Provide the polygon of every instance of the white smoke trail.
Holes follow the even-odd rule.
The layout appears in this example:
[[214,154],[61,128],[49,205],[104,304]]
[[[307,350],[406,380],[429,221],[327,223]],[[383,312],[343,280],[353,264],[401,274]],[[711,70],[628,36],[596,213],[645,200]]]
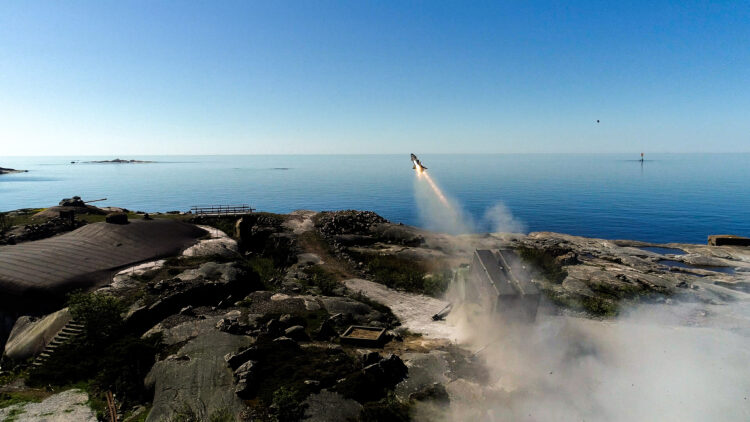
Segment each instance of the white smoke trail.
[[415,196],[418,214],[423,227],[430,230],[451,234],[456,234],[469,233],[474,231],[474,225],[469,217],[464,212],[456,200],[447,196],[426,172],[415,174],[414,182]]
[[[445,383],[452,400],[448,410],[422,403],[416,406],[415,420],[452,422],[465,421],[497,422],[530,421],[750,421],[750,298],[725,305],[683,304],[645,306],[633,309],[615,320],[604,321],[564,316],[540,315],[535,324],[517,325],[501,320],[497,314],[484,312],[476,306],[458,301],[452,288],[448,294],[455,307],[446,321],[453,326],[458,343],[469,349],[481,350],[476,356],[486,368],[489,382],[481,384],[461,379]],[[446,207],[426,181],[415,177],[415,189],[419,214],[427,228],[450,233],[468,233],[478,227],[453,198],[443,195],[450,206]],[[502,204],[497,204],[486,212],[482,221],[495,232],[524,232],[527,228]],[[704,315],[697,327],[695,315]],[[455,242],[467,242],[458,236]]]

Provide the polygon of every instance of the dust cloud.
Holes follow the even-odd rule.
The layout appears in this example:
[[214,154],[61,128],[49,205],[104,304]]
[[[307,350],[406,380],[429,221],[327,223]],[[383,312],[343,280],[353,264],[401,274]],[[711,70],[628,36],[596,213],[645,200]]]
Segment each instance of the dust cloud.
[[[447,321],[455,329],[461,345],[477,352],[475,364],[486,366],[487,379],[480,384],[460,379],[445,386],[452,398],[450,410],[438,412],[428,407],[421,408],[416,420],[467,421],[750,421],[750,337],[738,327],[719,327],[710,319],[704,320],[700,326],[690,325],[689,320],[680,320],[681,315],[704,314],[696,305],[654,305],[635,309],[615,321],[603,321],[565,316],[540,315],[535,323],[526,325],[503,321],[496,315],[484,314],[469,305],[458,306]],[[738,324],[749,324],[750,307],[745,303],[728,305],[715,311],[746,315]]]
[[[462,302],[450,288],[447,299],[455,304],[446,322],[454,331],[453,336],[461,346],[474,352],[472,363],[485,367],[486,379],[480,381],[457,378],[445,384],[452,401],[448,409],[420,403],[416,408],[415,421],[430,421],[745,421],[750,420],[750,295],[723,305],[680,303],[641,306],[630,309],[614,320],[599,320],[541,312],[533,324],[525,324],[503,320],[498,314],[486,312],[476,305]],[[455,200],[446,196],[452,207],[442,207],[430,188],[417,178],[415,188],[419,214],[427,228],[450,233],[466,233],[474,230],[478,225],[467,217]],[[493,224],[493,232],[522,232],[526,228],[500,203],[486,213],[484,220]]]

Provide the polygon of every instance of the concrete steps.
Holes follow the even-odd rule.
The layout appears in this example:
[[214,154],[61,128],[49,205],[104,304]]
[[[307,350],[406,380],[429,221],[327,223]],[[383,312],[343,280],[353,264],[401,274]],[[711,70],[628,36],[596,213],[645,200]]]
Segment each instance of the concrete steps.
[[74,340],[83,333],[84,326],[76,321],[71,320],[60,330],[46,346],[44,350],[38,355],[32,363],[33,368],[38,368],[44,365],[44,364],[55,352],[58,348]]

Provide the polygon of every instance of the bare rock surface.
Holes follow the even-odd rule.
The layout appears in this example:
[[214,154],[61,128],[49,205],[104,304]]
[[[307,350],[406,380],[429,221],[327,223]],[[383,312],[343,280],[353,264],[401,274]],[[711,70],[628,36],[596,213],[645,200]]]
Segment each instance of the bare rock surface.
[[351,399],[347,399],[338,393],[323,389],[319,393],[310,395],[304,402],[305,407],[304,420],[310,422],[346,422],[359,419],[358,418],[363,406],[356,401]]
[[190,336],[195,332],[196,336],[190,340],[173,355],[156,363],[146,378],[145,383],[154,389],[153,407],[146,421],[174,420],[180,414],[193,413],[201,420],[208,420],[212,417],[228,413],[236,418],[245,407],[234,391],[235,387],[232,370],[228,366],[224,358],[226,354],[235,352],[239,349],[250,345],[252,341],[249,337],[233,335],[219,331],[207,323],[199,326],[186,326]]
[[51,396],[39,403],[32,403],[18,404],[0,409],[0,420],[4,421],[23,422],[96,422],[97,420],[95,413],[88,405],[89,397],[87,393],[83,391],[75,389],[71,389]]
[[231,257],[237,255],[238,251],[238,246],[237,242],[222,231],[210,226],[198,225],[210,234],[210,238],[201,240],[194,245],[186,249],[183,253],[184,256],[218,256]]
[[291,231],[295,234],[301,234],[309,231],[314,228],[313,217],[318,214],[316,211],[304,210],[297,210],[289,214],[289,218],[283,223],[283,227]]
[[433,321],[432,316],[447,306],[448,302],[428,296],[398,291],[389,288],[381,284],[362,279],[349,279],[344,282],[349,289],[355,292],[360,292],[370,299],[381,304],[388,306],[405,327],[414,332],[423,334],[428,337],[451,339],[455,336],[453,330],[441,321]]
[[202,334],[208,332],[216,326],[221,317],[219,316],[211,316],[200,319],[194,319],[179,324],[173,327],[165,327],[161,322],[143,334],[143,338],[157,333],[161,333],[164,344],[169,345],[179,344],[197,337]]
[[623,299],[628,300],[647,295],[659,295],[687,301],[698,301],[706,303],[724,303],[745,297],[744,284],[750,281],[750,274],[744,269],[750,269],[750,249],[730,246],[712,247],[701,245],[679,244],[656,245],[633,241],[614,241],[581,237],[555,233],[539,232],[507,242],[507,246],[524,248],[538,252],[541,259],[557,263],[562,280],[551,280],[545,287],[562,298],[591,297],[616,302]]

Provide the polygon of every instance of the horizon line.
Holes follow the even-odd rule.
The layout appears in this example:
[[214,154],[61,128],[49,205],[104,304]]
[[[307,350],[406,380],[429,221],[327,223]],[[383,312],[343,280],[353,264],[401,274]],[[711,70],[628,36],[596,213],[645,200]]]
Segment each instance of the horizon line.
[[[83,154],[63,155],[59,154],[49,155],[8,155],[0,156],[0,159],[5,158],[44,157],[98,157],[111,156],[115,159],[125,159],[123,157],[176,156],[296,156],[382,156],[391,155],[395,156],[407,154],[406,152],[390,152],[388,153],[212,153],[208,154],[194,153],[169,153],[165,154],[161,153],[112,154]],[[629,155],[631,154],[640,156],[641,152],[435,152],[422,152],[417,153],[421,155]],[[643,152],[644,155],[655,154],[688,155],[709,154],[716,155],[739,154],[750,154],[750,151],[721,151],[711,152],[707,151],[695,152],[675,152],[665,151]]]

